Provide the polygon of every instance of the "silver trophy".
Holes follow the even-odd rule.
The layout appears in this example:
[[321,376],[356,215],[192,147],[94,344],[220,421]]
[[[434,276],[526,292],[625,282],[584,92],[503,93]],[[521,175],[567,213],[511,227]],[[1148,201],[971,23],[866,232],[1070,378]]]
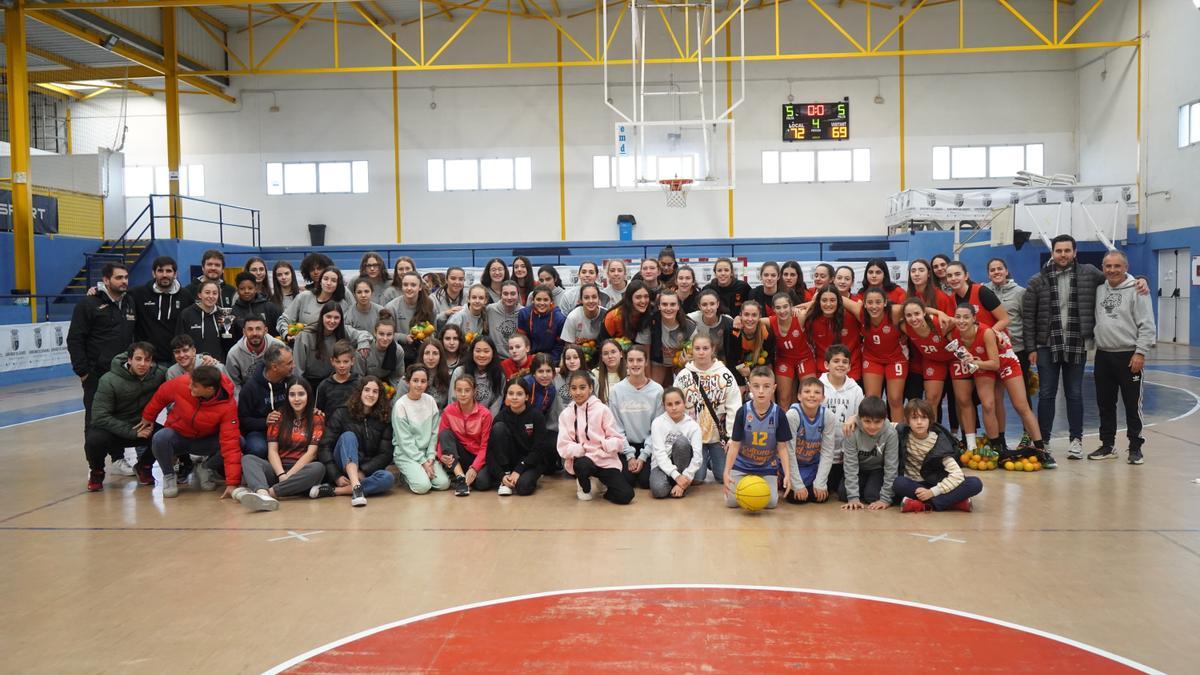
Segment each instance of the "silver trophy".
[[218,319],[224,331],[221,336],[224,338],[232,338],[233,336],[231,330],[235,318],[231,308],[225,307],[217,307]]
[[978,365],[974,362],[970,360],[970,352],[955,339],[946,344],[945,350],[956,356],[968,374],[974,374],[978,369]]

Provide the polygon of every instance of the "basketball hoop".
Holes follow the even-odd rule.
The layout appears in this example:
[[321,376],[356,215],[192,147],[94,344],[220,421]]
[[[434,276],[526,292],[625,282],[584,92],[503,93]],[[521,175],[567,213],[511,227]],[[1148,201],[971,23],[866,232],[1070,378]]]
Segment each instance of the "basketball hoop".
[[667,197],[667,207],[684,208],[687,204],[687,195],[693,180],[682,178],[660,179],[659,181],[663,190]]

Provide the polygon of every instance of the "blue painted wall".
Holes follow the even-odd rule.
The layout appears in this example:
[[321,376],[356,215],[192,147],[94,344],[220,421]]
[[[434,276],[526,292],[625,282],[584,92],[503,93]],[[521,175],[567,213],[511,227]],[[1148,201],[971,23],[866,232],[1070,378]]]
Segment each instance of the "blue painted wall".
[[[53,235],[35,235],[35,249],[38,293],[58,294],[75,275],[84,263],[84,254],[96,251],[100,244],[99,239]],[[14,285],[13,265],[14,241],[12,232],[0,232],[0,294],[9,294]],[[14,306],[10,300],[2,300],[0,304],[0,324],[11,323],[24,323],[29,321],[29,308],[22,306]]]

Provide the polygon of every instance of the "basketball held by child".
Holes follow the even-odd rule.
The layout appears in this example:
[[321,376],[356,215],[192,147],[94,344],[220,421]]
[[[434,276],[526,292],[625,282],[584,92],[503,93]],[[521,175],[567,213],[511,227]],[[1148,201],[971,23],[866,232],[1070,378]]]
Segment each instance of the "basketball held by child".
[[763,477],[755,475],[745,475],[737,483],[735,489],[735,495],[738,505],[747,511],[754,512],[760,511],[766,508],[770,501],[770,487]]

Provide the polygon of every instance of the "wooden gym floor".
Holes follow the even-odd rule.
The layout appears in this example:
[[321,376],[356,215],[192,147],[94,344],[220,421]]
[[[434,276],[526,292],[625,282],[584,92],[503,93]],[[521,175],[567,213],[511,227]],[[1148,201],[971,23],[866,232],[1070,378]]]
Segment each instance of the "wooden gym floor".
[[[128,478],[110,477],[103,493],[86,494],[78,383],[64,380],[0,387],[0,571],[0,631],[6,672],[260,672],[285,663],[305,672],[385,671],[776,670],[798,666],[834,670],[945,668],[1093,672],[1139,665],[1168,672],[1196,672],[1195,627],[1200,624],[1200,401],[1200,350],[1160,345],[1151,361],[1146,392],[1146,465],[1136,467],[1120,461],[1068,463],[1061,438],[1053,443],[1061,469],[1033,474],[988,472],[973,514],[846,513],[831,505],[782,506],[774,512],[752,515],[723,507],[718,485],[702,485],[681,501],[654,501],[642,490],[631,507],[575,500],[573,482],[547,477],[534,497],[413,495],[401,490],[353,510],[346,499],[285,501],[275,513],[249,513],[237,504],[186,488],[172,501]],[[323,645],[408,618],[490,600],[529,595],[533,598],[428,617],[322,652]],[[700,586],[537,595],[557,591],[661,584]],[[1094,450],[1096,425],[1089,378],[1085,449]],[[1073,641],[1046,640],[997,622],[1006,622]],[[1128,661],[1103,659],[1074,643],[1092,646]]]

